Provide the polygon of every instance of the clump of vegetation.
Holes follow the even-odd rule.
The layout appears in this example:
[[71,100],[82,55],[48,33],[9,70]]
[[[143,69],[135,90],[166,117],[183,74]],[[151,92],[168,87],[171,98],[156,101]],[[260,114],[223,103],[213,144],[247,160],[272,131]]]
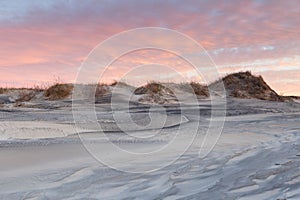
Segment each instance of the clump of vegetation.
[[125,88],[132,90],[135,90],[136,88],[134,86],[130,85],[125,82],[119,81],[115,81],[109,85],[112,87]]
[[193,90],[195,94],[195,95],[199,96],[203,96],[208,97],[209,95],[209,91],[207,86],[205,85],[203,85],[197,82],[191,82],[190,85]]
[[146,93],[150,94],[154,94],[165,93],[170,95],[174,95],[174,92],[170,89],[162,84],[157,82],[151,82],[143,86],[139,87],[135,89],[134,94],[139,95],[146,94]]
[[250,71],[245,71],[247,72],[241,72],[230,74],[212,84],[213,86],[223,82],[224,86],[228,93],[228,95],[233,97],[240,98],[249,98],[247,99],[254,98],[263,100],[278,101],[284,101],[287,99],[279,95],[272,89],[270,87],[264,80],[261,76],[256,76],[252,75]]
[[120,81],[114,81],[109,85],[114,87],[115,86],[128,87],[134,87],[132,86],[127,84],[127,83]]
[[0,94],[4,94],[7,90],[7,88],[2,88],[1,86],[0,90]]
[[48,100],[60,100],[65,98],[71,95],[73,88],[74,88],[73,84],[63,84],[57,83],[45,90],[44,96],[47,97]]
[[181,91],[188,93],[192,93],[198,96],[205,97],[209,97],[209,93],[208,86],[200,83],[198,82],[193,82],[195,81],[188,83],[183,82],[183,83],[176,84],[172,83],[173,87],[179,89]]
[[19,94],[19,96],[16,100],[16,102],[20,102],[29,101],[33,99],[36,95],[37,90],[36,92],[36,90],[21,90]]
[[142,95],[147,93],[148,91],[146,87],[145,86],[141,86],[141,87],[136,88],[134,92],[135,95]]
[[143,86],[139,87],[135,89],[134,94],[137,95],[144,95],[138,100],[141,102],[153,103],[160,104],[168,103],[172,101],[177,101],[177,99],[174,93],[170,88],[166,86],[167,84],[160,83],[156,82],[151,82]]
[[109,93],[110,91],[109,86],[106,84],[97,84],[96,89],[95,96],[96,98],[100,98]]

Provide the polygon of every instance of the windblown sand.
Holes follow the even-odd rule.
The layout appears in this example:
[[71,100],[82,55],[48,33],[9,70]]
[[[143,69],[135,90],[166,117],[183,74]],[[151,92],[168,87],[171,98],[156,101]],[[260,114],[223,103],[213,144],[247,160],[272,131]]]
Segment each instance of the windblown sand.
[[[296,103],[274,102],[255,100],[248,100],[228,99],[227,115],[223,133],[211,153],[201,160],[198,156],[199,149],[197,145],[192,145],[190,149],[174,163],[166,167],[147,174],[131,174],[112,169],[98,162],[86,151],[78,137],[74,128],[72,111],[70,107],[61,107],[56,109],[32,108],[1,108],[0,115],[0,199],[150,199],[275,199],[300,199],[300,105]],[[141,152],[156,148],[168,143],[176,131],[184,133],[180,137],[183,144],[190,136],[190,128],[200,121],[200,129],[206,130],[210,114],[210,104],[205,100],[201,100],[198,105],[170,106],[165,110],[160,107],[154,108],[150,111],[157,120],[164,116],[163,112],[167,113],[169,120],[162,132],[155,137],[144,140],[138,140],[123,134],[115,124],[111,114],[105,105],[96,105],[96,112],[100,123],[107,126],[106,131],[113,143],[125,149]],[[138,124],[146,123],[149,109],[144,106],[136,106],[131,114]],[[160,163],[165,159],[177,156],[176,145],[171,152],[159,156],[145,164],[145,168]],[[160,127],[153,126],[146,130],[142,128],[134,131],[129,126],[126,131],[132,135],[146,136]],[[77,131],[90,135],[92,140],[93,136],[97,136],[97,130],[89,130],[83,129]],[[135,169],[134,162],[120,164],[129,169]],[[104,153],[111,153],[99,145],[98,150]]]

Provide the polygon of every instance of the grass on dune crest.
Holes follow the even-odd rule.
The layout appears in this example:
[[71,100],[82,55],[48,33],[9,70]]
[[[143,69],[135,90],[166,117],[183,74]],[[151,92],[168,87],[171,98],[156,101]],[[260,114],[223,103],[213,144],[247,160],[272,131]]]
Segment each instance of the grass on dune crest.
[[264,100],[275,101],[288,101],[293,99],[286,97],[285,97],[278,94],[265,82],[262,76],[257,76],[253,75],[250,71],[245,71],[247,72],[239,72],[230,74],[226,76],[219,80],[218,80],[211,84],[211,86],[215,86],[221,83],[223,83],[226,90],[229,96],[238,98],[251,99],[251,98]]
[[176,89],[190,93],[193,93],[198,96],[204,96],[208,97],[209,95],[208,87],[207,86],[197,82],[183,83],[164,83],[156,82],[152,81],[154,82],[150,82],[143,86],[137,88],[134,92],[134,94],[139,95],[140,95],[148,93],[158,94],[161,93],[166,93],[172,95],[174,95],[174,93],[172,90],[172,89]]
[[0,94],[4,94],[7,90],[7,88],[2,88],[1,86],[0,90]]
[[47,89],[45,90],[44,95],[48,100],[58,100],[63,99],[71,95],[72,91],[74,87],[74,85],[72,84],[65,84],[57,83],[51,86]]
[[[264,80],[262,76],[255,76],[249,71],[244,72],[240,72],[229,74],[208,85],[205,85],[198,82],[187,82],[179,83],[169,82],[165,83],[156,81],[151,81],[144,85],[137,88],[128,84],[125,82],[115,81],[110,84],[102,83],[85,85],[88,86],[96,86],[95,97],[98,98],[105,97],[113,91],[112,89],[117,87],[122,88],[127,88],[136,95],[148,95],[149,98],[154,97],[156,98],[165,96],[166,97],[173,97],[176,91],[182,91],[188,93],[192,93],[200,97],[209,97],[209,88],[214,89],[218,88],[220,85],[225,87],[228,96],[238,98],[243,98],[248,99],[252,98],[257,99],[273,101],[293,101],[293,99],[300,99],[300,97],[292,96],[283,96],[276,93]],[[38,93],[45,99],[53,101],[67,98],[71,96],[74,88],[74,84],[68,83],[56,83],[51,86],[42,88],[41,87],[25,88],[10,88],[0,87],[0,94],[3,94],[7,96],[14,94],[17,102],[29,101],[35,98]]]
[[172,90],[165,86],[165,84],[157,82],[152,81],[143,86],[136,88],[136,89],[133,94],[140,95],[148,93],[157,94],[163,92],[169,93],[170,94],[174,94]]

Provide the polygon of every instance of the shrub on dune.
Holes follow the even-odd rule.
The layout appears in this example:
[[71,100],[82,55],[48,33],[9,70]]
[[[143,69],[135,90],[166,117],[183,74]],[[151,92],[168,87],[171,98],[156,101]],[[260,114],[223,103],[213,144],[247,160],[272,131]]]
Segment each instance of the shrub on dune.
[[0,88],[0,94],[4,94],[7,90],[7,88]]
[[74,87],[72,84],[60,84],[58,83],[50,87],[45,91],[44,96],[47,97],[48,100],[60,100],[65,98],[71,95],[72,91]]
[[134,92],[134,94],[138,95],[147,94],[145,93],[152,94],[157,94],[162,93],[170,95],[174,95],[173,91],[167,87],[160,83],[156,82],[150,82],[144,86],[138,87]]
[[110,91],[109,86],[106,84],[97,84],[96,89],[95,96],[96,98],[100,98],[104,96],[105,95],[107,95]]
[[209,95],[209,91],[207,86],[205,85],[203,85],[197,82],[192,82],[191,81],[190,86],[193,90],[195,94],[195,95],[199,96],[203,96],[208,97]]
[[22,90],[21,92],[20,90],[19,96],[16,100],[16,102],[20,102],[29,101],[33,99],[36,95],[36,91],[34,90]]
[[262,76],[258,76],[252,75],[250,71],[245,71],[247,72],[241,72],[230,74],[219,80],[211,84],[211,86],[216,86],[222,82],[223,82],[224,86],[227,91],[228,96],[239,98],[251,99],[251,98],[264,100],[275,101],[289,101],[290,99],[291,98],[281,96],[276,93],[264,80]]

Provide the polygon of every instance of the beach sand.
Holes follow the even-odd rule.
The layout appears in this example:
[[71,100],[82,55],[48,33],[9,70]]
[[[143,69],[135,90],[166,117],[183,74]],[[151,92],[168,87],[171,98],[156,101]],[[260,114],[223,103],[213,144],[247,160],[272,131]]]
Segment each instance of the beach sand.
[[[199,101],[199,105],[169,106],[164,109],[160,106],[152,108],[151,112],[158,122],[166,112],[169,119],[164,128],[152,124],[148,129],[133,130],[128,126],[126,132],[129,136],[120,131],[118,127],[114,125],[112,114],[105,105],[96,105],[96,111],[100,124],[106,124],[106,131],[111,143],[129,151],[142,152],[153,151],[167,145],[178,131],[179,142],[175,144],[167,151],[154,157],[142,160],[131,160],[109,151],[106,147],[105,140],[99,136],[97,129],[75,129],[71,107],[61,107],[57,109],[27,108],[3,108],[0,112],[0,129],[1,133],[0,150],[0,199],[157,199],[290,199],[300,199],[300,133],[300,106],[296,103],[261,101],[257,100],[227,99],[227,115],[222,134],[211,152],[204,158],[199,157],[199,143],[194,143],[181,157],[177,158],[180,150],[192,137],[190,129],[200,123],[198,142],[203,141],[210,117],[210,106],[207,100]],[[98,161],[88,152],[78,136],[77,131],[85,140],[85,145],[94,145],[96,151],[109,155],[121,169],[135,170],[140,171],[154,168],[169,159],[172,163],[162,168],[146,173],[129,173],[113,169]],[[146,106],[136,106],[131,113],[132,118],[142,123],[148,120],[149,110]],[[221,116],[212,119],[216,121],[223,120]],[[201,149],[210,148],[207,143]],[[156,137],[147,137],[153,133]],[[123,125],[130,122],[124,120]],[[157,129],[162,132],[156,134]],[[121,117],[123,111],[119,110]]]

